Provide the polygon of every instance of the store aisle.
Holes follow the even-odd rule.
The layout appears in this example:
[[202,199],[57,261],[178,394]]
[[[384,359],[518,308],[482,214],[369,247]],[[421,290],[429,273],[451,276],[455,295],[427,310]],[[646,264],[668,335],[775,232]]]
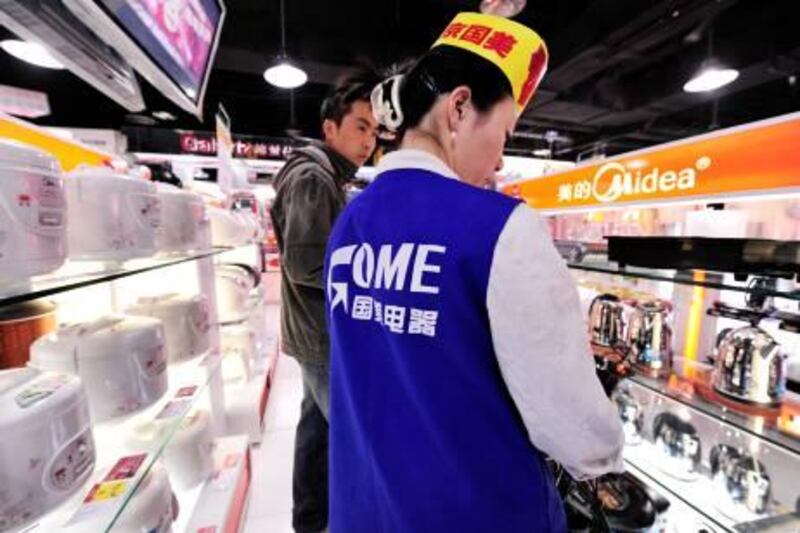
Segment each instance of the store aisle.
[[295,428],[299,418],[302,393],[302,383],[299,366],[293,358],[281,354],[277,366],[274,385],[269,399],[265,416],[265,432],[261,446],[252,448],[253,474],[248,512],[243,533],[291,533],[292,484],[293,454]]

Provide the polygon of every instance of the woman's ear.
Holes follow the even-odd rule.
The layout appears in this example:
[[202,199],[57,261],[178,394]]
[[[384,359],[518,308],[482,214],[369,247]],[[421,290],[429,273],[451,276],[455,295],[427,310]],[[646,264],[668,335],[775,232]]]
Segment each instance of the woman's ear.
[[467,86],[459,86],[450,93],[448,99],[448,118],[450,130],[456,132],[466,116],[466,112],[469,106],[471,99],[471,89]]

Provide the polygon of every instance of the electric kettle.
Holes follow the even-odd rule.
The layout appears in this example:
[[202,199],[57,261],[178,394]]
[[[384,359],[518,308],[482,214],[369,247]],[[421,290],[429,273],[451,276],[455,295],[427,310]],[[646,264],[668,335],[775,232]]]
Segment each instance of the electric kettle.
[[782,353],[780,345],[767,333],[758,327],[749,326],[727,331],[718,341],[713,382],[713,386],[717,392],[740,401],[761,405],[777,405],[786,391],[786,355]]
[[750,455],[740,453],[736,448],[720,443],[711,450],[710,461],[712,477],[716,484],[722,488],[733,502],[744,506],[753,513],[760,514],[765,512],[768,508],[771,496],[771,480],[762,463]]
[[618,296],[606,293],[594,298],[589,308],[589,320],[590,336],[592,343],[600,346],[618,348],[622,346],[624,339],[624,303]]
[[612,399],[618,410],[619,416],[622,423],[625,437],[625,443],[628,445],[635,445],[640,443],[642,439],[643,419],[643,410],[641,406],[631,394],[628,390],[620,388],[616,390],[612,396]]
[[628,357],[632,364],[649,373],[660,374],[669,372],[672,366],[672,342],[671,307],[669,303],[657,300],[637,302],[629,316],[626,336],[627,340]]
[[679,479],[688,480],[695,480],[700,462],[702,450],[701,442],[693,425],[672,413],[665,412],[656,416],[653,426],[653,430],[656,446],[662,453],[663,460],[659,462],[659,466],[668,474]]

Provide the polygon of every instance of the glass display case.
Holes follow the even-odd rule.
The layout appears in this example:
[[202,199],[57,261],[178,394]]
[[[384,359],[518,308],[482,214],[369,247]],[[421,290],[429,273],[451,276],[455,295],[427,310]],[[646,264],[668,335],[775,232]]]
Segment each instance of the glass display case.
[[[219,306],[231,299],[226,286],[220,285],[218,271],[233,261],[245,269],[250,257],[258,256],[255,244],[234,248],[216,247],[207,251],[141,259],[112,264],[82,262],[66,265],[51,274],[35,277],[22,284],[3,286],[0,302],[0,427],[5,433],[0,452],[0,531],[57,531],[92,532],[165,531],[188,524],[198,502],[218,497],[204,489],[207,480],[235,463],[231,459],[247,452],[247,441],[226,441],[226,406],[223,373],[227,355],[220,331]],[[240,463],[229,475],[244,476],[248,469]],[[241,304],[253,306],[258,295],[249,293]],[[230,491],[243,490],[231,481]],[[221,448],[226,457],[215,458]]]
[[[601,379],[616,384],[612,397],[618,408],[626,433],[625,463],[630,473],[668,498],[674,504],[665,526],[668,530],[751,531],[798,531],[800,522],[800,395],[794,393],[796,375],[787,371],[788,363],[797,361],[798,334],[795,326],[800,295],[795,279],[737,274],[723,271],[656,269],[631,265],[621,268],[597,251],[577,262],[571,247],[559,246],[577,282]],[[679,517],[674,510],[676,503],[683,511]]]

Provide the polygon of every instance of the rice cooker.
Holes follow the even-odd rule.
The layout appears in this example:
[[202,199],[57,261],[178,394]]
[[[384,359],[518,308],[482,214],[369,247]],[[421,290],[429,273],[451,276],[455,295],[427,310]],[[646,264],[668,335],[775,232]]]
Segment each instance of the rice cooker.
[[162,222],[158,237],[158,250],[165,253],[181,253],[205,248],[204,232],[209,223],[204,202],[199,194],[188,191],[166,184],[157,184],[162,216]]
[[218,319],[221,324],[227,324],[240,322],[246,319],[250,308],[250,295],[257,283],[252,273],[241,265],[235,264],[221,264],[216,267],[215,273]]
[[[180,491],[189,490],[207,479],[213,471],[213,455],[214,441],[210,413],[205,410],[198,410],[181,420],[168,442],[162,456],[171,480]],[[150,450],[160,445],[174,428],[170,420],[154,420],[137,427],[133,432],[130,445]]]
[[24,367],[29,359],[30,346],[36,339],[56,329],[55,304],[42,300],[38,300],[0,307],[0,368]]
[[[161,463],[157,461],[152,466],[123,508],[112,529],[113,533],[170,533],[172,529],[172,524],[176,516],[175,509],[176,505],[174,496],[167,471]],[[67,533],[94,533],[107,530],[109,518],[106,514],[101,517],[77,522],[67,529]]]
[[80,488],[92,473],[96,461],[87,400],[79,378],[68,374],[53,372],[42,372],[29,367],[0,371],[0,433],[3,437],[0,441],[0,532],[15,529],[31,522],[58,506]]
[[221,330],[223,358],[222,363],[222,370],[223,380],[229,383],[239,381],[248,382],[252,376],[253,369],[252,362],[256,349],[256,337],[254,331],[246,324],[227,325]]
[[184,295],[172,293],[159,296],[140,298],[135,304],[126,310],[126,314],[154,317],[163,322],[168,360],[172,363],[188,360],[204,353],[209,349],[211,329],[207,299],[201,295]]
[[32,147],[0,139],[0,284],[50,272],[60,267],[67,257],[67,212],[63,184],[59,167],[55,159]]
[[252,240],[254,229],[252,225],[248,219],[240,213],[216,207],[210,206],[207,211],[210,219],[212,244],[215,246],[240,246],[246,244]]
[[174,496],[167,471],[161,463],[156,462],[141,483],[123,511],[114,527],[114,533],[140,533],[144,531],[151,533],[168,533],[172,531],[172,522],[176,519],[173,511],[174,503]]
[[157,250],[156,236],[161,220],[160,205],[155,186],[152,182],[128,177],[109,169],[81,169],[70,174],[65,181],[66,196],[69,211],[81,215],[70,217],[68,228],[70,258],[84,260],[121,261],[153,255]]
[[99,422],[138,411],[158,401],[167,391],[168,383],[164,335],[162,321],[149,317],[110,315],[91,322],[69,325],[39,339],[31,347],[31,367],[73,373],[80,376],[86,390],[93,422]]

